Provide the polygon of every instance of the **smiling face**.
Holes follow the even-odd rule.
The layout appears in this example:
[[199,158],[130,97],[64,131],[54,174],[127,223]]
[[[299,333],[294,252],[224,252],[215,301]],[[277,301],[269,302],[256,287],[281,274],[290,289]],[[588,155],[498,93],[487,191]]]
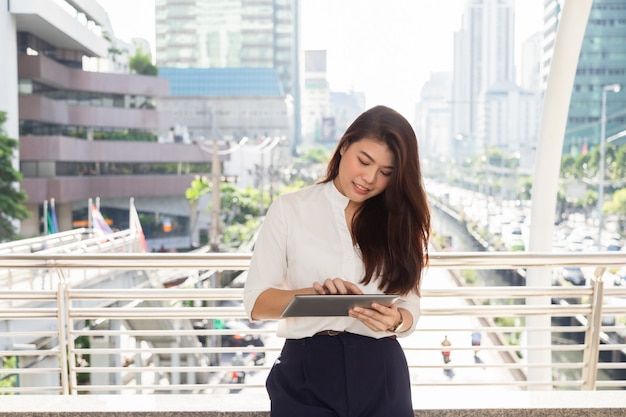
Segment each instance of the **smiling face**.
[[389,183],[394,167],[394,156],[386,144],[382,141],[364,138],[349,145],[341,151],[341,158],[337,177],[333,181],[339,191],[354,203],[358,204],[383,192]]

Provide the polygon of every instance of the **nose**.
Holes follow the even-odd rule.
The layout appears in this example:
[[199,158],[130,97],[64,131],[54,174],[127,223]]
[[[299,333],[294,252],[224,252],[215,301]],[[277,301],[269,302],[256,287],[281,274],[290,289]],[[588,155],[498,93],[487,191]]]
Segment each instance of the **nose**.
[[363,180],[369,184],[371,184],[375,181],[377,169],[371,167],[367,167],[363,172],[362,176]]

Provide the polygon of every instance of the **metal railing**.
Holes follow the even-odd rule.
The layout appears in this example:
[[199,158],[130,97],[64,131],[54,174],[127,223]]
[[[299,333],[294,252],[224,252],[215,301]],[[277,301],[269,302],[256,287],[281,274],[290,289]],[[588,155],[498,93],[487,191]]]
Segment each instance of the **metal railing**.
[[[240,288],[219,288],[220,273],[247,270],[250,253],[166,254],[103,253],[99,254],[0,254],[0,264],[8,271],[38,271],[55,285],[48,289],[4,290],[0,294],[0,353],[4,368],[0,370],[0,394],[80,394],[225,392],[263,388],[266,375],[283,342],[275,336],[275,321],[247,328],[223,328],[224,321],[245,322]],[[429,274],[439,274],[422,292],[422,316],[413,335],[400,339],[408,360],[414,386],[495,386],[524,391],[548,384],[553,389],[624,389],[626,368],[626,287],[605,285],[606,272],[626,265],[624,253],[551,254],[515,253],[445,253],[432,253]],[[595,273],[586,286],[523,286],[473,287],[453,284],[462,279],[459,270],[494,269],[558,268],[572,265],[595,268]],[[544,345],[527,344],[524,338],[534,332],[550,332],[552,343]],[[551,351],[553,359],[544,363],[528,362],[528,353],[534,350]],[[551,369],[552,381],[536,381],[528,377],[529,369]],[[455,341],[449,349],[453,361],[444,363],[440,342],[445,334]],[[531,316],[550,317],[549,326],[533,326],[524,321]],[[231,346],[221,342],[247,337],[264,343],[245,342]],[[468,343],[473,332],[484,335],[480,347]],[[528,304],[529,298],[552,299],[550,304]],[[247,377],[245,383],[236,383],[231,376],[243,372]],[[167,281],[157,278],[165,271],[173,271],[179,280],[166,273]],[[444,279],[451,279],[452,286],[437,286]],[[73,281],[76,273],[82,279]]]

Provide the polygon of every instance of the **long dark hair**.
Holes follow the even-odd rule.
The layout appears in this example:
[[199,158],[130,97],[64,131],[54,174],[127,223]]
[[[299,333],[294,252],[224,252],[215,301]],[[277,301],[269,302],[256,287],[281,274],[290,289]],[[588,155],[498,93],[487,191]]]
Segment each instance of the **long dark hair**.
[[399,293],[404,295],[412,291],[419,293],[422,272],[428,262],[428,241],[430,234],[430,211],[420,168],[417,139],[414,131],[406,119],[399,112],[384,106],[376,106],[362,113],[348,128],[339,142],[327,168],[326,177],[320,182],[330,182],[338,176],[341,157],[341,150],[364,138],[374,139],[385,143],[394,156],[394,166],[389,183],[382,193],[363,202],[354,215],[351,226],[353,237],[361,251],[365,269],[365,274],[361,282],[366,285],[374,278],[380,275],[379,289],[387,293]]

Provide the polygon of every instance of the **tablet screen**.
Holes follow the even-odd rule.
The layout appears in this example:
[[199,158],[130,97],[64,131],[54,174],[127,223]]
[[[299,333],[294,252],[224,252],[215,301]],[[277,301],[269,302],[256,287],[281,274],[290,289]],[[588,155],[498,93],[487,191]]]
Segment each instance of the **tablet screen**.
[[350,309],[357,306],[369,308],[373,302],[389,306],[398,300],[399,295],[395,294],[332,295],[322,295],[308,294],[306,295],[295,295],[282,313],[281,317],[305,317],[338,316],[347,316]]

